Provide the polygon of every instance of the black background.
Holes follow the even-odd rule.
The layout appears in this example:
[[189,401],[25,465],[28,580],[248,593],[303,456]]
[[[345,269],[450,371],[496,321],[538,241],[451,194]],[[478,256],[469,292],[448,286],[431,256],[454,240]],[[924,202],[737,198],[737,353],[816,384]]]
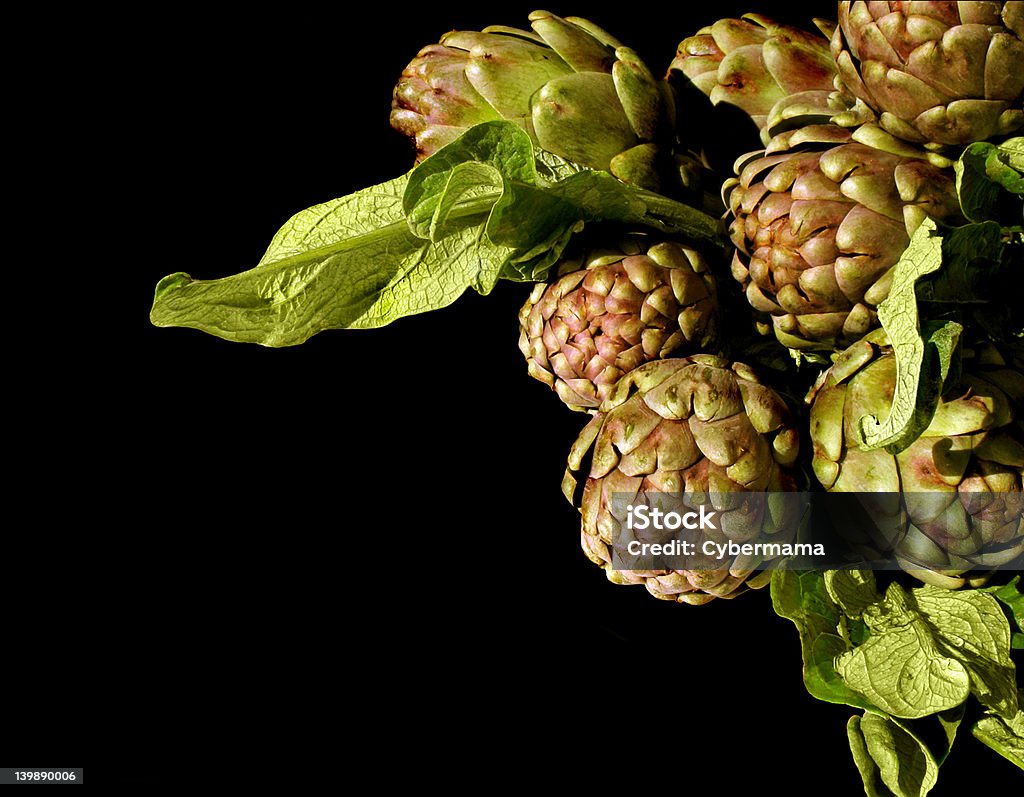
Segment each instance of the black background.
[[[209,279],[250,268],[290,214],[399,174],[411,166],[412,150],[388,125],[391,87],[414,52],[449,29],[525,24],[530,5],[456,3],[405,11],[382,4],[359,8],[360,17],[301,3],[232,12],[183,5],[135,23],[136,35],[90,58],[114,124],[92,131],[95,192],[78,187],[73,195],[97,221],[75,256],[88,271],[89,319],[60,317],[39,380],[22,391],[41,414],[15,484],[34,486],[35,524],[10,559],[27,563],[5,582],[6,607],[35,642],[4,646],[12,685],[10,761],[93,764],[91,782],[168,785],[198,774],[255,783],[292,778],[320,783],[358,773],[378,783],[544,786],[627,784],[639,790],[734,794],[773,786],[792,795],[862,794],[844,734],[850,709],[818,703],[803,690],[797,631],[772,613],[766,591],[697,608],[655,601],[640,587],[615,587],[579,550],[578,517],[558,492],[568,447],[585,421],[527,375],[517,344],[516,314],[529,288],[504,282],[486,299],[470,292],[450,308],[373,331],[325,332],[298,348],[275,350],[230,343],[190,330],[152,328],[147,315],[155,281],[174,270]],[[658,73],[667,66],[680,39],[716,18],[749,10],[729,1],[683,9],[635,1],[613,11],[553,6],[555,13],[584,13],[636,48]],[[965,734],[933,795],[1010,784],[1016,772]],[[803,23],[832,5],[760,5],[774,17]]]

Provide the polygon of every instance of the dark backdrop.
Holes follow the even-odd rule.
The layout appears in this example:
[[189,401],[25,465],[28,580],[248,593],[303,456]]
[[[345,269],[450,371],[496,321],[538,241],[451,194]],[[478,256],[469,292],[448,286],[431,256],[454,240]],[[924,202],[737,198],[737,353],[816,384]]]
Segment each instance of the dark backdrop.
[[[578,517],[558,492],[568,447],[585,421],[529,376],[517,347],[517,312],[529,288],[505,283],[486,299],[469,293],[448,309],[373,331],[323,333],[297,349],[275,350],[229,343],[189,330],[152,328],[147,317],[153,285],[171,271],[211,279],[255,265],[275,230],[297,210],[396,176],[411,165],[412,149],[387,126],[391,87],[416,50],[451,28],[524,24],[530,5],[454,3],[408,11],[378,3],[352,13],[299,3],[226,12],[182,5],[135,23],[138,35],[95,57],[119,121],[99,135],[94,166],[114,196],[103,208],[102,230],[118,229],[128,243],[115,253],[84,247],[105,312],[84,324],[62,324],[59,387],[66,392],[34,463],[51,487],[39,508],[49,518],[77,516],[25,545],[35,555],[58,543],[71,552],[61,569],[9,581],[11,598],[31,626],[67,625],[74,652],[54,659],[57,643],[8,656],[15,678],[25,684],[13,703],[27,728],[18,738],[20,760],[94,762],[93,779],[169,783],[199,772],[254,782],[267,778],[327,781],[357,770],[382,783],[411,778],[438,788],[466,779],[522,786],[623,783],[640,790],[733,794],[773,787],[785,795],[861,794],[844,733],[850,710],[817,702],[802,687],[797,632],[772,614],[766,592],[696,608],[655,601],[643,589],[612,586],[579,550]],[[666,68],[680,39],[716,18],[749,10],[734,1],[676,7],[640,0],[609,11],[553,6],[555,13],[587,15],[639,50],[657,72]],[[933,794],[1007,783],[1016,773],[968,736]],[[801,24],[832,4],[761,4],[758,10]],[[51,717],[61,694],[79,709]]]

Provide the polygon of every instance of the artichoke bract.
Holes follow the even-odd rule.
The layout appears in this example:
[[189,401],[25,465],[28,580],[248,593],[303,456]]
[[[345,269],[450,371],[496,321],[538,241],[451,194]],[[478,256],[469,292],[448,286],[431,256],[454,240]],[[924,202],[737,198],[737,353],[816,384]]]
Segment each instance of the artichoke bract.
[[662,193],[680,181],[678,165],[671,152],[674,107],[668,86],[656,79],[637,54],[590,21],[572,17],[564,19],[544,11],[530,13],[532,32],[501,26],[488,27],[483,32],[455,31],[443,36],[440,43],[425,47],[404,71],[394,91],[391,125],[414,140],[421,161],[477,123],[501,119],[519,123],[541,148],[587,168],[608,171],[625,181]]
[[1024,1],[1007,2],[839,2],[839,22],[832,39],[832,49],[843,84],[879,117],[880,126],[904,140],[935,145],[961,145],[1024,129],[1022,98],[1024,87]]
[[[572,447],[563,487],[564,495],[575,504],[577,478],[588,452],[593,449],[579,507],[582,515],[582,546],[587,557],[604,569],[609,580],[618,584],[644,584],[655,598],[700,605],[717,597],[730,598],[767,583],[771,572],[748,567],[692,570],[622,570],[613,568],[613,548],[623,531],[622,500],[648,493],[724,495],[747,492],[764,493],[797,489],[790,469],[799,453],[799,434],[781,397],[761,382],[749,367],[710,355],[697,356],[647,363],[621,379]],[[777,533],[779,542],[788,542],[796,527],[783,523],[775,527],[771,519],[761,514],[723,525],[723,533],[744,541],[765,533]]]
[[854,131],[827,123],[812,124],[776,135],[764,151],[741,157],[736,164],[737,179],[727,181],[722,191],[731,214],[730,236],[736,248],[732,264],[733,276],[743,285],[748,301],[760,317],[759,328],[792,349],[827,350],[846,347],[878,326],[877,307],[888,295],[892,270],[924,217],[949,221],[960,218],[953,170],[930,163],[925,154],[897,141],[877,127],[865,126]]
[[[747,14],[741,19],[722,19],[683,40],[669,69],[669,79],[684,76],[716,105],[723,102],[739,107],[751,118],[761,132],[763,144],[770,139],[769,116],[776,103],[795,94],[810,91],[832,92],[836,72],[827,37],[780,23],[758,14]],[[828,37],[832,34],[833,26],[819,19],[816,23]]]
[[570,409],[585,411],[600,406],[622,375],[651,360],[704,350],[714,342],[718,323],[718,309],[715,281],[704,258],[695,250],[669,240],[651,244],[638,235],[611,249],[590,250],[582,259],[562,261],[560,272],[569,271],[552,284],[537,284],[520,313],[520,348],[527,360],[530,375],[554,389]]
[[927,428],[911,445],[894,454],[885,449],[862,450],[861,422],[867,415],[883,420],[890,412],[897,381],[896,357],[883,330],[878,330],[844,351],[809,394],[814,473],[828,491],[885,494],[872,501],[870,516],[885,528],[884,538],[902,568],[928,582],[952,588],[983,583],[989,569],[1016,560],[1024,551],[1024,527],[1022,523],[1022,476],[1024,472],[1024,426],[1016,415],[1024,398],[1024,375],[1010,367],[992,347],[981,347],[965,357],[961,378],[944,393]]

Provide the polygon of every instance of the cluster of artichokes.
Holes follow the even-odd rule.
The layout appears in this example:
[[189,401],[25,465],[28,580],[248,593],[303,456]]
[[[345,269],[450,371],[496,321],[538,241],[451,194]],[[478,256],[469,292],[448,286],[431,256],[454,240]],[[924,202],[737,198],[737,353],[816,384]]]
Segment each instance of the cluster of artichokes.
[[[804,489],[810,470],[824,490],[895,495],[901,532],[894,551],[904,569],[948,587],[979,583],[995,549],[1001,562],[1013,561],[1024,545],[1018,502],[1001,498],[1022,493],[1024,443],[1019,408],[1024,392],[1021,373],[983,342],[948,386],[925,432],[903,451],[862,451],[858,418],[887,416],[899,374],[877,311],[890,293],[895,266],[922,222],[963,223],[953,164],[966,144],[1019,134],[1024,126],[1024,2],[839,2],[836,24],[821,20],[806,31],[753,14],[719,21],[683,40],[663,80],[631,49],[590,21],[534,12],[528,30],[502,27],[453,32],[421,51],[402,74],[394,93],[392,126],[413,139],[421,161],[478,123],[501,118],[523,127],[540,151],[670,196],[721,191],[731,255],[699,250],[648,230],[591,230],[563,257],[549,283],[537,284],[520,314],[520,345],[531,375],[553,389],[568,408],[593,415],[570,454],[565,493],[581,503],[583,551],[616,583],[643,584],[657,597],[691,604],[736,595],[765,581],[756,570],[616,571],[609,551],[621,532],[611,495],[652,492],[766,492]],[[737,156],[733,175],[718,178],[700,158],[701,142],[681,134],[694,89],[714,103],[736,106],[760,133],[762,149]],[[750,366],[722,354],[755,350],[756,333],[772,337],[804,364],[788,393],[809,391],[807,420]]]
[[[657,599],[694,605],[739,597],[770,583],[772,609],[798,627],[804,660],[804,682],[812,696],[865,710],[847,726],[852,753],[868,794],[924,797],[956,736],[973,735],[1024,770],[1024,701],[1010,648],[1024,649],[1024,595],[1007,571],[1024,570],[1024,85],[1024,1],[888,2],[839,2],[834,17],[800,28],[755,14],[715,22],[683,39],[663,75],[631,48],[588,20],[534,11],[527,27],[450,32],[418,53],[401,74],[393,94],[391,125],[414,142],[416,157],[404,175],[298,212],[283,225],[254,269],[208,281],[178,271],[157,283],[150,318],[157,326],[188,326],[234,341],[293,346],[326,329],[366,329],[448,306],[469,288],[489,295],[500,280],[534,283],[517,317],[525,370],[560,398],[567,418],[588,418],[570,449],[561,491],[579,514],[582,551],[614,584],[642,585]],[[707,667],[707,641],[698,641],[692,660]],[[892,570],[880,591],[872,569]]]
[[425,47],[407,67],[394,91],[393,127],[415,139],[419,159],[425,158],[475,124],[499,118],[522,125],[541,148],[589,168],[607,170],[621,179],[656,190],[668,190],[680,177],[672,147],[674,114],[673,97],[666,84],[655,77],[638,55],[592,22],[577,18],[564,19],[541,10],[530,14],[531,32],[496,25],[481,32],[452,31],[437,44]]

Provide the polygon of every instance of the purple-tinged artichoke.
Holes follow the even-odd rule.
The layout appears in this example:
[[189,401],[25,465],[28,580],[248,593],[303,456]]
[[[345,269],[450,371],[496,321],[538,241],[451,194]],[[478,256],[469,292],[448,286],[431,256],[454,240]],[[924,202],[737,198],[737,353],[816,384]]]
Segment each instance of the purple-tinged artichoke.
[[635,236],[610,249],[591,250],[583,258],[563,261],[559,270],[563,275],[552,284],[537,284],[520,313],[520,348],[527,359],[530,375],[550,386],[570,409],[585,411],[597,408],[624,374],[651,360],[706,350],[715,340],[718,310],[715,281],[700,253],[679,243],[664,241],[652,245],[644,236]]
[[829,48],[833,25],[822,20],[815,21],[825,36],[778,23],[759,14],[747,14],[741,19],[722,19],[682,41],[669,71],[669,80],[685,77],[715,104],[727,103],[738,107],[748,114],[761,132],[763,143],[767,144],[772,134],[769,130],[769,114],[779,101],[807,91],[833,92],[836,69]]
[[925,581],[950,588],[983,583],[992,567],[1011,562],[1024,553],[1022,478],[1024,474],[1024,426],[1018,416],[1024,396],[1024,375],[1009,367],[991,346],[967,354],[960,379],[944,393],[926,430],[911,444],[895,455],[885,449],[863,450],[860,429],[866,415],[883,421],[890,413],[897,381],[896,360],[884,331],[879,329],[843,352],[808,395],[814,472],[827,491],[882,494],[876,499],[860,498],[870,505],[869,517],[879,523],[879,544],[889,544],[900,566]]
[[832,49],[843,84],[871,110],[879,114],[879,124],[890,133],[908,141],[934,145],[962,145],[1024,129],[1022,97],[1024,90],[1024,1],[1004,2],[839,2],[839,22],[832,39]]
[[734,277],[743,285],[749,303],[760,315],[759,327],[792,349],[821,350],[844,348],[878,326],[877,307],[888,295],[892,270],[924,217],[950,221],[960,217],[952,169],[935,166],[924,154],[869,125],[854,131],[829,124],[815,124],[777,135],[765,150],[738,159],[736,166],[737,179],[727,181],[722,192],[731,214],[730,236],[736,247],[732,268]]
[[[682,603],[703,604],[717,597],[730,598],[767,583],[771,572],[753,570],[760,562],[747,562],[745,567],[684,570],[626,570],[613,568],[613,550],[623,535],[623,502],[644,501],[643,493],[719,496],[748,492],[759,493],[796,490],[791,468],[798,456],[799,436],[785,403],[746,366],[709,355],[653,362],[635,369],[618,382],[571,450],[562,492],[575,504],[577,479],[589,451],[593,449],[579,504],[582,516],[582,546],[587,557],[604,569],[609,580],[618,584],[644,584],[653,596]],[[759,511],[721,521],[720,528],[725,539],[746,542],[761,535],[783,544],[791,541],[797,528],[791,516]]]
[[[609,171],[620,179],[656,191],[669,192],[681,181],[679,164],[672,151],[674,105],[669,87],[657,80],[635,52],[589,21],[573,17],[564,19],[544,11],[530,13],[532,32],[501,26],[488,27],[482,32],[454,31],[443,36],[440,43],[425,47],[406,68],[394,91],[391,125],[415,141],[421,161],[477,123],[502,119],[519,123],[541,148],[587,168]],[[693,164],[687,164],[683,171],[690,175]]]

